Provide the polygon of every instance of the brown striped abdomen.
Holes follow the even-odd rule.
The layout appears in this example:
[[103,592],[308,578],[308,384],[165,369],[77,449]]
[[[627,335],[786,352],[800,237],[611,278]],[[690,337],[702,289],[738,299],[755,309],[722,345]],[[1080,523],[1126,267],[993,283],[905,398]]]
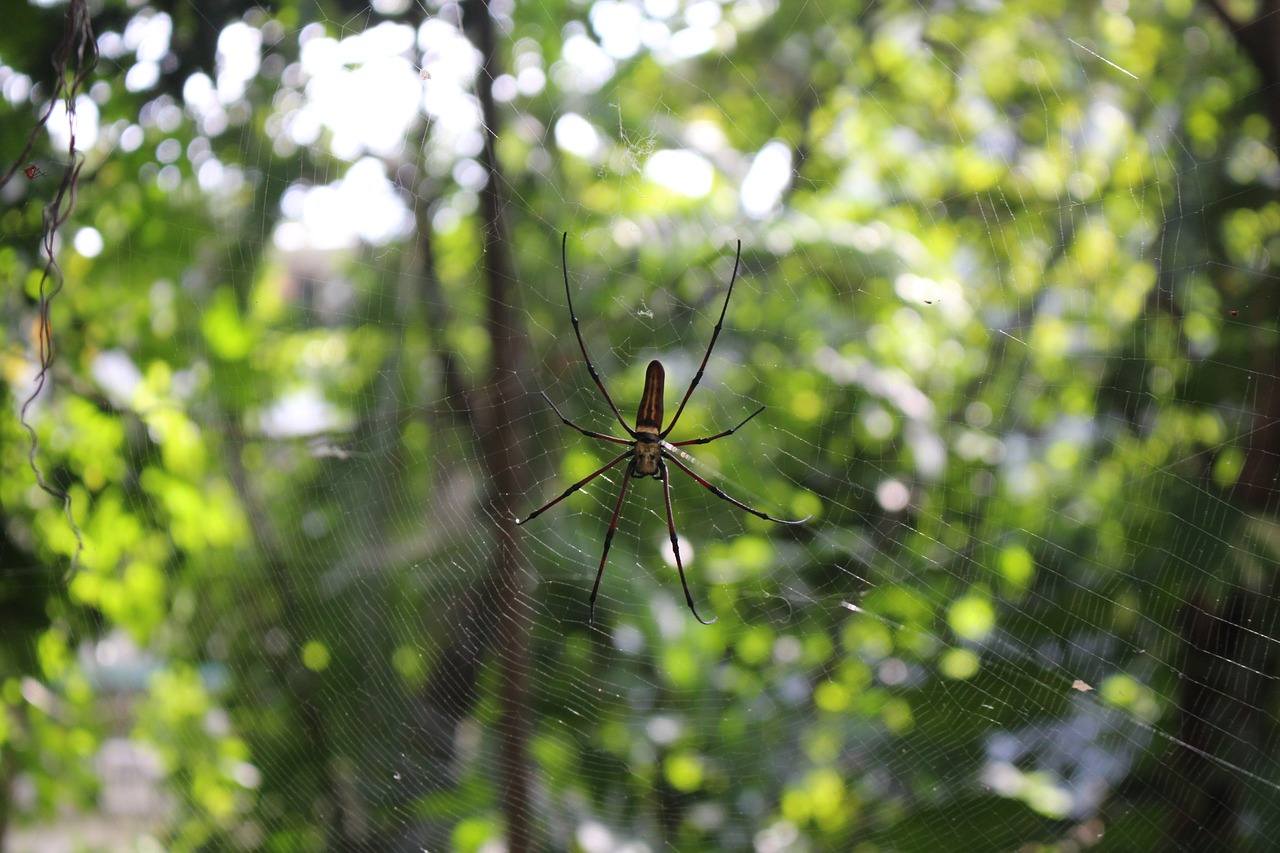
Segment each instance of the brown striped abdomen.
[[659,436],[663,417],[664,370],[660,362],[654,360],[648,365],[643,393],[636,418],[634,456],[631,470],[632,476],[639,477],[651,476],[657,478],[661,476],[661,448]]
[[663,399],[665,375],[660,361],[654,360],[648,364],[643,393],[637,415],[635,428],[637,432],[660,432],[664,412]]

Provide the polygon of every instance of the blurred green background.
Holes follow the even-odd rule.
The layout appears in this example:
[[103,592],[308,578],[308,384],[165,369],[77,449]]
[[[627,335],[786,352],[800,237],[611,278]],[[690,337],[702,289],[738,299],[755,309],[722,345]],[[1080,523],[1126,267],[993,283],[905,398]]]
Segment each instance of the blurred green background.
[[[604,0],[573,2],[95,3],[13,5],[0,32],[0,141],[9,176],[0,193],[0,850],[498,851],[1273,850],[1280,821],[1277,727],[1280,392],[1277,18],[1272,3],[795,2],[791,0]],[[716,348],[671,442],[717,433],[768,407],[740,432],[689,450],[694,472],[756,509],[809,522],[786,528],[749,516],[672,470],[672,505],[691,593],[711,627],[692,620],[671,559],[660,483],[631,483],[591,623],[586,604],[623,474],[615,468],[524,527],[512,524],[624,450],[564,428],[538,392],[586,429],[620,435],[573,338],[559,253],[567,231],[568,277],[585,344],[622,414],[631,424],[650,358],[664,360],[669,419],[711,339],[741,239],[741,269]]]

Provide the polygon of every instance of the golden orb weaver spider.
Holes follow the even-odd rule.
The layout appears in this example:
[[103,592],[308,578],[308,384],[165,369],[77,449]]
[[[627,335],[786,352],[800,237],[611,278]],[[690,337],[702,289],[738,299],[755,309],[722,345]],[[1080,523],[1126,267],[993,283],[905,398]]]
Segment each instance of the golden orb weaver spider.
[[567,235],[565,231],[562,240],[562,265],[567,301],[572,325],[589,374],[629,438],[625,439],[585,429],[565,417],[546,394],[541,394],[562,422],[587,437],[630,447],[588,476],[571,485],[561,494],[522,519],[514,519],[517,526],[527,523],[625,460],[629,460],[609,527],[605,535],[603,551],[590,598],[590,618],[594,622],[594,608],[612,540],[615,534],[630,478],[653,477],[662,481],[670,541],[689,609],[699,622],[706,625],[714,623],[718,617],[706,621],[698,614],[686,580],[672,510],[667,460],[716,496],[762,519],[781,524],[801,524],[809,519],[789,520],[775,518],[731,497],[688,467],[670,451],[686,446],[706,444],[734,433],[764,410],[763,405],[734,427],[710,436],[676,442],[667,442],[666,438],[676,426],[690,397],[701,379],[723,324],[739,268],[742,243],[738,241],[734,267],[726,298],[706,352],[670,423],[662,429],[665,370],[657,359],[649,363],[634,429],[627,424],[605,387],[587,352],[573,305],[567,271]]

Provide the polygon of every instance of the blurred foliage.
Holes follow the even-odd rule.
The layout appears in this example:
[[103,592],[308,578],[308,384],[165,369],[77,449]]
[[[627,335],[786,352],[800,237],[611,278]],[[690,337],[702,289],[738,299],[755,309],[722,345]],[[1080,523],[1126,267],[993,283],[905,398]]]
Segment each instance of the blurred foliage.
[[[653,352],[686,378],[700,359],[739,236],[744,268],[715,357],[673,440],[715,432],[764,403],[759,422],[696,453],[736,496],[777,515],[815,516],[803,529],[777,529],[676,480],[677,523],[694,550],[690,586],[719,623],[703,629],[684,614],[672,572],[627,572],[658,565],[659,493],[636,484],[605,574],[597,626],[584,621],[587,586],[612,499],[598,481],[526,533],[536,573],[533,743],[541,831],[551,849],[609,850],[631,838],[655,849],[791,850],[1170,849],[1182,767],[1187,613],[1241,590],[1269,590],[1280,540],[1272,519],[1247,517],[1229,499],[1258,409],[1257,354],[1277,347],[1274,298],[1265,292],[1280,243],[1277,165],[1254,74],[1217,20],[1187,0],[1148,4],[676,3],[506,4],[499,13],[502,61],[523,83],[507,90],[497,145],[526,329],[539,359],[521,379],[591,429],[610,429],[571,332],[560,287],[559,231],[569,231],[568,273],[587,346],[627,416]],[[33,413],[41,469],[69,492],[87,543],[74,576],[65,573],[75,543],[58,504],[35,487],[16,410],[31,381],[43,181],[18,178],[0,191],[0,379],[7,404],[0,428],[0,793],[11,825],[93,805],[92,758],[110,737],[148,745],[173,802],[155,831],[170,850],[480,849],[502,833],[493,732],[500,719],[492,650],[476,661],[474,699],[453,729],[424,700],[452,677],[447,649],[468,597],[490,568],[492,530],[473,428],[483,395],[454,393],[488,381],[474,131],[420,118],[379,164],[417,226],[384,245],[281,252],[292,192],[340,181],[359,165],[332,152],[333,128],[300,145],[289,132],[311,90],[298,62],[307,47],[372,31],[384,15],[349,3],[109,3],[95,14],[104,55],[90,93],[99,131],[61,248],[67,285],[55,302],[55,382]],[[49,87],[48,54],[63,25],[58,8],[21,7],[0,34],[0,151],[18,151]],[[1226,847],[1274,835],[1279,771],[1264,724],[1212,754],[1215,770],[1240,790]],[[527,500],[534,506],[604,464],[610,450],[566,433],[532,396]],[[615,60],[597,48],[622,13],[642,32],[704,29],[716,47],[681,59],[669,45]],[[201,93],[230,83],[219,37],[236,21],[261,42],[261,57],[238,99],[212,110]],[[790,156],[789,179],[771,209],[744,213],[741,184],[773,143]],[[385,17],[411,26],[431,18],[426,57],[451,57],[465,90],[469,58],[444,50],[460,7],[431,3]],[[703,195],[658,185],[644,167],[667,150],[695,151],[712,175]],[[113,684],[103,649],[128,647],[145,670],[137,684]],[[1225,709],[1275,720],[1274,697],[1239,694]],[[570,153],[557,137],[575,120],[596,141],[590,153]],[[1239,617],[1268,643],[1278,630],[1271,610]],[[277,429],[288,404],[302,406],[315,432]],[[172,27],[160,57],[141,50],[146,26]],[[46,138],[35,162],[59,169],[58,145]],[[103,238],[96,256],[73,248],[88,228]],[[586,51],[604,78],[574,69]],[[1273,670],[1241,663],[1241,680]],[[18,809],[19,782],[36,794]]]

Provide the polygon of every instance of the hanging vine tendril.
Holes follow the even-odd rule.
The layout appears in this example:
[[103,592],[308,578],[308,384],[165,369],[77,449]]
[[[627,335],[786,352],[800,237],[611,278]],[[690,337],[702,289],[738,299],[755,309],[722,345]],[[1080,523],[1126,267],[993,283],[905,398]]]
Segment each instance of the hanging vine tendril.
[[28,137],[27,145],[0,180],[2,188],[21,170],[31,177],[23,166],[59,101],[65,102],[68,127],[68,160],[53,198],[44,206],[42,218],[42,244],[44,264],[39,284],[35,334],[39,365],[31,393],[21,404],[19,421],[30,437],[29,464],[41,489],[62,502],[64,512],[76,539],[76,549],[71,559],[70,571],[74,571],[80,553],[83,549],[83,536],[73,517],[70,493],[48,480],[38,461],[39,438],[28,418],[29,411],[44,389],[54,362],[53,330],[50,315],[53,300],[63,287],[64,279],[55,255],[55,236],[74,208],[77,189],[85,158],[76,148],[75,125],[76,99],[97,63],[98,53],[87,0],[71,0],[68,7],[66,30],[52,58],[55,72],[53,95]]

